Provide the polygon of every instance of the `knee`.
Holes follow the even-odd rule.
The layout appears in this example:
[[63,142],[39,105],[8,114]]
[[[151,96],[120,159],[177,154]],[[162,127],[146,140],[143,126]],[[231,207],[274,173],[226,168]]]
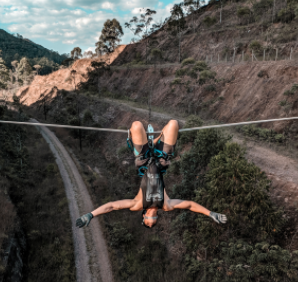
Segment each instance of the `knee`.
[[143,129],[144,128],[143,125],[140,121],[136,121],[134,122],[133,122],[130,130],[133,131],[138,131]]
[[177,129],[179,129],[179,125],[177,120],[170,120],[168,124],[169,126],[169,127]]

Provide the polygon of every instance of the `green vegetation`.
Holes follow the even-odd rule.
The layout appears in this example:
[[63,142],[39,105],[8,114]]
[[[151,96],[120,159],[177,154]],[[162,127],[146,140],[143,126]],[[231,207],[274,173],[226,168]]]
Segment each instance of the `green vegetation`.
[[253,40],[249,45],[249,48],[254,51],[254,52],[259,53],[262,51],[263,51],[263,47],[261,43],[257,40]]
[[237,130],[246,136],[255,137],[260,140],[266,141],[270,142],[283,143],[287,140],[286,139],[285,135],[281,134],[278,133],[273,130],[259,127],[257,127],[254,125],[244,125],[246,126],[238,127]]
[[204,61],[198,61],[195,63],[195,67],[194,65],[193,70],[197,71],[201,71],[208,70],[209,68],[208,64]]
[[[68,204],[62,180],[59,174],[55,159],[46,142],[41,135],[35,128],[0,124],[0,141],[1,145],[0,152],[0,199],[1,229],[6,232],[1,234],[0,239],[5,238],[7,232],[16,219],[15,212],[17,213],[26,238],[26,253],[22,249],[24,263],[22,276],[25,281],[76,281],[76,275],[73,248],[71,229],[72,224],[69,217]],[[1,119],[15,120],[21,116],[25,117],[20,107],[18,113],[9,112],[5,106]],[[9,195],[12,203],[3,203],[3,192]],[[6,212],[10,212],[8,220]],[[15,207],[11,208],[13,203]]]
[[251,12],[249,8],[245,6],[246,7],[239,7],[237,10],[237,16],[241,18],[242,17],[250,15]]
[[181,68],[177,70],[176,69],[175,75],[176,77],[180,77],[186,75],[188,73],[188,69],[186,68]]
[[211,85],[208,85],[204,87],[205,91],[210,92],[215,92],[216,90],[216,86],[213,84],[209,84]]
[[205,70],[200,72],[199,81],[200,84],[204,84],[207,80],[214,79],[216,76],[216,72],[208,70]]
[[178,84],[182,84],[182,82],[180,78],[178,78],[174,79],[171,83],[173,85]]
[[[12,35],[1,29],[0,30],[0,50],[2,50],[2,56],[8,68],[12,69],[12,61],[19,61],[23,58],[27,58],[31,66],[36,65],[40,65],[43,67],[40,74],[47,74],[50,72],[59,68],[59,66],[63,60],[67,59],[67,55],[65,54],[60,55],[59,53],[45,48],[35,43],[28,39],[22,37],[21,35],[17,34],[17,36]],[[13,48],[10,47],[13,46]]]
[[163,57],[162,51],[158,48],[153,48],[151,51],[151,55],[154,59],[156,61],[161,62],[161,61]]
[[188,59],[184,59],[181,63],[181,65],[182,67],[186,65],[193,64],[195,63],[195,60],[192,58],[186,58]]
[[217,19],[214,17],[210,17],[208,16],[203,19],[204,24],[208,27],[211,27],[213,25],[217,22]]

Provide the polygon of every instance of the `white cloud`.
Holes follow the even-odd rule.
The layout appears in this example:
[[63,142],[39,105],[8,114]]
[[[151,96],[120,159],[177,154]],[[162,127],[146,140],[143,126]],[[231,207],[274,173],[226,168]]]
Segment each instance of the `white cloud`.
[[114,10],[115,9],[115,5],[113,3],[109,2],[104,2],[103,4],[102,2],[102,7],[103,9],[107,9]]
[[81,46],[82,49],[94,46],[100,36],[104,22],[108,19],[115,18],[119,20],[123,28],[124,34],[121,44],[129,43],[133,35],[128,29],[124,28],[124,23],[130,20],[133,16],[138,15],[141,8],[149,8],[157,10],[157,15],[153,17],[158,22],[168,16],[170,10],[173,5],[167,5],[165,8],[161,0],[66,0],[0,0],[0,23],[6,23],[9,31],[23,35],[23,37],[34,40],[36,38],[48,40],[52,42],[57,42],[57,49],[63,44]]
[[76,35],[76,33],[74,32],[67,32],[63,35],[66,37],[75,37]]
[[78,40],[75,39],[73,40],[64,40],[63,43],[66,44],[73,44]]

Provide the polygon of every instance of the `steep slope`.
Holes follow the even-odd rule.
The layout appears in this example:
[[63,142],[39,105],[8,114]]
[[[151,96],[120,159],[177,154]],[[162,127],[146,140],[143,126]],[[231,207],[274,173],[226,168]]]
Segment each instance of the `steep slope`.
[[61,63],[65,58],[65,56],[62,56],[57,52],[52,51],[47,49],[42,46],[35,43],[28,39],[16,37],[1,29],[0,30],[0,50],[2,50],[2,56],[10,68],[11,61],[21,59],[22,57],[33,58],[40,58],[45,57],[57,63]]
[[[38,100],[41,94],[45,95],[49,98],[54,98],[59,90],[65,90],[70,91],[74,90],[75,86],[79,84],[88,80],[88,73],[91,69],[91,61],[98,61],[107,60],[107,57],[100,57],[95,59],[81,59],[76,61],[72,66],[68,68],[64,68],[50,74],[42,76],[37,75],[29,86],[25,86],[20,88],[16,96],[20,96],[22,100],[26,100],[26,104],[30,105]],[[127,45],[120,45],[117,49],[110,57],[110,62],[111,64],[123,50]],[[76,71],[75,79],[71,74],[72,69]]]

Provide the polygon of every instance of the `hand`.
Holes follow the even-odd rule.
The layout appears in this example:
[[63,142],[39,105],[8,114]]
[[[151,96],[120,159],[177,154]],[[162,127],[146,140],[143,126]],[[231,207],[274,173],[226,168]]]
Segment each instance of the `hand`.
[[82,216],[76,220],[76,226],[80,228],[84,227],[86,224],[87,228],[90,222],[93,217],[92,213],[87,213],[89,214],[86,214]]
[[210,215],[209,215],[215,222],[225,224],[227,222],[227,218],[226,215],[221,214],[213,212],[210,212]]

